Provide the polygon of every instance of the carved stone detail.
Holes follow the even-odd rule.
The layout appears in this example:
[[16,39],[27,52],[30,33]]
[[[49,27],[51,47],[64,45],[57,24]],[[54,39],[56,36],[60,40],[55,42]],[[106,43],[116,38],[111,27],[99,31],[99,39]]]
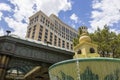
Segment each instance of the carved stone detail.
[[22,47],[18,46],[16,48],[15,54],[18,55],[23,56],[27,58],[38,59],[38,60],[42,60],[50,62],[56,62],[61,61],[66,59],[64,56],[60,55],[58,55],[52,52],[47,50],[44,50],[40,49],[42,50],[39,49],[29,48],[21,46]]
[[10,43],[4,43],[4,50],[6,51],[10,51],[11,53],[14,49],[14,44]]

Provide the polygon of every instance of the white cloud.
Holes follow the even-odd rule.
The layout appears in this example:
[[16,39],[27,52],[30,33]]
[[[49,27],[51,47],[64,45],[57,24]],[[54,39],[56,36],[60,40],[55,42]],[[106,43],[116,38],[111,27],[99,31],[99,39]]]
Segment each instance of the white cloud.
[[9,5],[4,3],[0,3],[0,10],[9,11],[11,11],[11,7]]
[[14,29],[15,31],[10,34],[13,34],[18,35],[22,37],[25,36],[27,27],[27,24],[25,23],[19,22],[14,20],[14,19],[7,17],[6,16],[5,20],[8,24],[10,28]]
[[75,21],[76,24],[78,21],[78,17],[74,12],[70,17],[71,20]]
[[[39,0],[9,0],[11,4],[15,6],[15,8],[13,8],[11,12],[14,12],[14,14],[9,16],[5,17],[4,18],[6,22],[9,26],[9,27],[13,29],[14,31],[13,33],[18,35],[21,36],[25,36],[26,31],[28,22],[28,18],[36,12],[40,10],[42,10],[45,14],[49,15],[53,13],[53,14],[58,15],[58,14],[60,11],[64,11],[71,10],[71,1],[67,0],[41,0],[43,1]],[[22,23],[23,19],[26,23]],[[9,10],[9,8],[6,8],[6,10]]]
[[0,22],[3,15],[2,11],[11,11],[11,7],[7,4],[3,3],[0,3]]
[[72,4],[71,6],[71,1],[69,0],[47,0],[39,1],[41,0],[36,0],[37,10],[40,9],[48,15],[52,14],[50,13],[55,13],[53,14],[58,15],[58,14],[62,9],[64,11],[71,10]]
[[0,20],[1,22],[2,15],[3,15],[1,11],[0,13]]
[[88,32],[90,33],[94,33],[94,29],[92,28],[88,28]]
[[120,22],[120,0],[94,0],[92,6],[93,9],[95,9],[91,12],[92,16],[91,14],[92,21],[91,19],[90,24],[94,30],[97,29],[98,26],[102,29],[105,24],[110,25],[108,26],[113,26],[113,24],[116,24]]

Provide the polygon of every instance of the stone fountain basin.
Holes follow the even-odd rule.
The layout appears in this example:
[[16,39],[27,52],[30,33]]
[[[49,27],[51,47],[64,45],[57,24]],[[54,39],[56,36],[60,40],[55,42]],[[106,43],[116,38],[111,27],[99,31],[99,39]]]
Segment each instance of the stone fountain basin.
[[79,59],[73,59],[67,60],[60,62],[57,63],[53,65],[49,68],[49,72],[50,80],[120,80],[120,59],[112,58],[83,58],[85,59],[81,58]]

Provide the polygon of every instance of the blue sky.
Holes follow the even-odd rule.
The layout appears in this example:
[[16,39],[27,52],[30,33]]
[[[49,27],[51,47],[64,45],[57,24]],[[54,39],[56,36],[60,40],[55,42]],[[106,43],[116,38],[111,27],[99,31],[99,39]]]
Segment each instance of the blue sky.
[[10,30],[13,32],[10,34],[14,34],[23,37],[25,36],[29,20],[28,18],[35,13],[40,10],[44,12],[48,16],[53,13],[54,14],[59,17],[62,21],[74,28],[77,29],[81,26],[84,25],[88,27],[88,31],[90,32],[94,32],[97,28],[98,26],[101,30],[106,23],[110,28],[110,30],[116,32],[116,33],[120,33],[120,0],[0,0],[0,36],[6,34],[5,30]]

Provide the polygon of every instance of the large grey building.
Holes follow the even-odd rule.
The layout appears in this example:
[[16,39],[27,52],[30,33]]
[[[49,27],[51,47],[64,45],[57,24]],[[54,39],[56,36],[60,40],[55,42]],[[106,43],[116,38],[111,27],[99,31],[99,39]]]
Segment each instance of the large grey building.
[[36,13],[29,18],[29,24],[27,30],[26,38],[28,38],[44,42],[44,43],[48,43],[54,46],[67,49],[69,50],[73,50],[73,38],[77,37],[78,33],[77,31],[63,22],[55,15],[53,14],[52,13],[49,17],[41,11],[40,11]]

